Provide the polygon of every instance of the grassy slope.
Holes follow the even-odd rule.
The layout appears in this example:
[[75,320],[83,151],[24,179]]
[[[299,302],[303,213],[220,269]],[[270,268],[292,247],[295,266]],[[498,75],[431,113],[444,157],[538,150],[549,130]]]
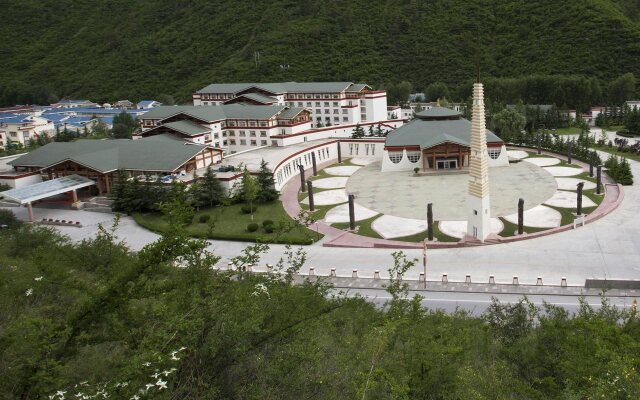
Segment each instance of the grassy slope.
[[[0,26],[0,53],[4,62],[0,74],[0,88],[38,84],[50,87],[60,96],[90,97],[101,102],[126,97],[135,100],[169,93],[184,101],[196,89],[215,81],[328,80],[363,80],[375,85],[407,79],[419,87],[435,81],[460,83],[475,75],[474,49],[476,41],[482,44],[482,71],[485,76],[519,76],[525,74],[576,74],[593,75],[608,80],[628,71],[640,76],[640,29],[627,1],[623,11],[612,0],[529,2],[524,0],[470,1],[370,1],[356,0],[348,2],[303,0],[296,2],[281,0],[254,2],[187,0],[130,1],[11,0],[3,2],[3,22]],[[255,67],[253,54],[260,51],[260,65]],[[283,62],[291,66],[287,73],[278,68]]]

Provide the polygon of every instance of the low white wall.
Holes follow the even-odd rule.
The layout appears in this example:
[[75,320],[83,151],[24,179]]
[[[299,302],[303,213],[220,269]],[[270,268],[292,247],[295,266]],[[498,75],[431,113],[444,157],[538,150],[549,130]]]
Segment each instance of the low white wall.
[[501,151],[499,156],[497,159],[493,159],[490,157],[488,157],[488,163],[489,167],[495,167],[508,166],[509,164],[507,152],[505,144],[501,147]]
[[402,160],[398,163],[394,163],[390,160],[388,151],[384,150],[382,158],[382,172],[395,171],[413,171],[413,169],[417,167],[422,169],[422,159],[423,155],[421,154],[419,159],[416,163],[412,163],[407,156],[407,151],[403,149],[402,154]]
[[5,184],[13,188],[19,188],[38,183],[42,182],[42,178],[40,174],[34,174],[36,175],[31,175],[23,177],[13,178],[0,178],[0,184]]

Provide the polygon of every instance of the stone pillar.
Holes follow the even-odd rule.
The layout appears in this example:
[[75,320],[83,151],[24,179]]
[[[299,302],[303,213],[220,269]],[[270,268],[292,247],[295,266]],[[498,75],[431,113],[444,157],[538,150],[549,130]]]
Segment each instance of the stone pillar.
[[314,211],[315,210],[314,205],[314,201],[313,186],[311,181],[309,179],[307,182],[308,193],[309,205],[309,209],[310,211]]
[[595,152],[590,152],[589,161],[589,177],[593,177],[593,171],[594,167],[593,163],[595,158]]
[[31,203],[27,203],[28,217],[28,221],[29,223],[33,223],[34,221],[34,217],[32,205]]
[[301,165],[299,165],[299,170],[301,186],[301,190],[302,192],[306,192],[305,178],[304,167]]
[[313,171],[313,175],[316,176],[318,175],[317,168],[316,156],[315,151],[312,151],[311,155],[312,157],[312,163]]
[[596,194],[601,194],[602,178],[602,167],[603,166],[599,165],[597,167],[597,181]]
[[337,142],[337,151],[338,159],[338,163],[341,163],[342,161],[341,150],[341,146],[340,142]]
[[354,204],[354,200],[355,196],[351,193],[348,197],[349,216],[350,222],[350,228],[351,230],[355,230],[355,217]]
[[584,184],[585,183],[581,182],[577,184],[577,209],[576,214],[579,216],[583,215],[582,214],[582,197]]
[[434,240],[433,235],[433,220],[432,203],[428,203],[427,208],[427,213],[428,228],[427,230],[428,234],[428,238],[429,242]]
[[541,134],[542,133],[538,132],[537,139],[537,154],[540,155],[541,153]]
[[524,216],[523,217],[524,209],[524,201],[521,197],[518,202],[518,234],[521,235],[523,234],[523,230]]
[[567,162],[568,164],[572,164],[572,143],[571,141],[567,141]]
[[72,199],[73,203],[76,203],[78,201],[77,190],[73,189],[75,190],[72,190]]

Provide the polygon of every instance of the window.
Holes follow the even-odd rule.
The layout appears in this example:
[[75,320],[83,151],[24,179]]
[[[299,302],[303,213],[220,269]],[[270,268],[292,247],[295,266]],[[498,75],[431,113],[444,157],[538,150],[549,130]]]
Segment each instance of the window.
[[342,112],[342,114],[346,114],[349,112],[345,109],[343,109]]
[[322,110],[321,109],[317,109],[314,111],[318,114],[320,114]]
[[488,154],[490,158],[494,160],[498,158],[500,156],[501,152],[501,148],[488,148]]
[[235,145],[236,143],[235,139],[231,139],[230,142],[231,145]]
[[277,146],[278,144],[276,140],[272,140],[271,143],[272,146]]
[[315,102],[315,106],[318,107],[320,107],[321,103],[319,102]]
[[267,141],[265,140],[261,140],[261,145],[263,146],[267,146]]
[[324,107],[329,107],[329,104],[331,103],[327,102],[324,102]]
[[266,137],[266,131],[260,131],[260,136],[262,137]]
[[254,131],[250,131],[250,135],[251,137],[255,137],[256,136],[256,132]]
[[353,155],[353,145],[351,142],[349,145],[349,155]]
[[348,122],[348,117],[343,117],[342,121],[343,119],[343,122]]
[[244,137],[246,136],[245,131],[239,131],[239,136]]
[[334,117],[334,121],[337,122],[339,122],[339,117],[335,116],[337,117]]
[[251,142],[250,142],[252,146],[256,146],[257,143],[256,140],[251,140]]
[[414,152],[407,152],[407,156],[410,162],[413,163],[417,163],[419,160],[421,156],[421,154],[422,153],[413,151]]
[[245,139],[241,139],[240,141],[240,145],[246,145],[246,141]]
[[254,121],[250,121],[250,126],[256,126],[256,122]]
[[369,154],[370,144],[365,144],[365,153],[368,157]]
[[235,132],[233,131],[229,131],[228,136],[233,137],[235,137]]
[[392,163],[397,164],[401,161],[403,157],[403,153],[401,152],[395,151],[391,152],[391,150],[388,154],[389,159]]
[[373,144],[371,146],[371,155],[375,155],[375,150],[376,146],[377,145]]
[[333,114],[339,114],[339,110],[338,109],[334,109],[333,112]]
[[339,103],[337,102],[333,102],[333,106],[336,107],[340,106],[339,105]]
[[298,107],[303,107],[303,102],[298,102]]
[[306,105],[307,107],[311,107],[312,103],[311,102],[307,102]]

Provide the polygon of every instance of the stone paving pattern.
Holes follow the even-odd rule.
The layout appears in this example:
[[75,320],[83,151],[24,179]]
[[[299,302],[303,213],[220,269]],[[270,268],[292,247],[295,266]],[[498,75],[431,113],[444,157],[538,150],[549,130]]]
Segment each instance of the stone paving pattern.
[[[524,226],[539,228],[554,228],[560,226],[562,217],[559,211],[543,205],[539,205],[531,209],[524,211],[523,216]],[[515,213],[504,217],[508,221],[514,224],[518,225],[518,214]]]
[[[427,203],[432,202],[435,220],[467,220],[467,209],[468,173],[414,176],[412,172],[380,172],[380,162],[362,168],[353,175],[347,183],[347,192],[355,195],[357,204],[384,214],[413,219],[426,219],[426,211]],[[556,183],[553,177],[543,169],[532,164],[520,162],[506,167],[489,168],[491,197],[491,214],[496,217],[511,214],[517,211],[518,198],[524,198],[526,207],[532,208],[550,198],[556,191]]]

